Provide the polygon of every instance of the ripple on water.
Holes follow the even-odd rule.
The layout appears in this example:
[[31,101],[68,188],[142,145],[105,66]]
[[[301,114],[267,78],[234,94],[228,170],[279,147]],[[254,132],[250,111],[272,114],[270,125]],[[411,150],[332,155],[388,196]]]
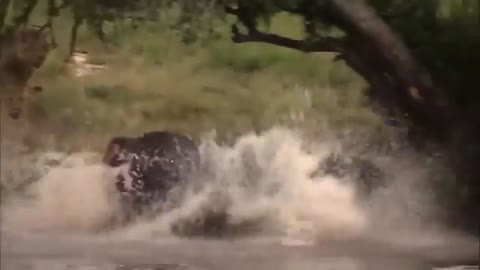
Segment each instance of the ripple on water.
[[[116,263],[86,259],[45,258],[39,259],[27,259],[23,258],[11,258],[7,259],[3,258],[1,262],[1,269],[16,270],[202,270],[219,269],[219,267],[207,268],[171,263],[140,264],[132,263]],[[358,270],[369,269],[351,260],[339,258],[325,258],[314,261],[297,262],[292,265],[288,264],[282,266],[281,269],[307,269],[330,270]],[[432,268],[432,270],[479,270],[479,266],[467,265],[454,266],[438,268]],[[411,267],[404,268],[398,265],[390,265],[394,269],[419,270],[424,268]],[[279,269],[267,267],[268,263],[259,263],[255,269],[266,269],[270,270]],[[230,267],[222,267],[221,269],[228,270]],[[232,267],[232,269],[238,269],[238,267]]]
[[60,259],[39,259],[27,260],[21,259],[23,260],[10,260],[3,262],[1,268],[11,270],[197,270],[197,268],[193,268],[178,264],[117,264],[106,262],[94,262]]

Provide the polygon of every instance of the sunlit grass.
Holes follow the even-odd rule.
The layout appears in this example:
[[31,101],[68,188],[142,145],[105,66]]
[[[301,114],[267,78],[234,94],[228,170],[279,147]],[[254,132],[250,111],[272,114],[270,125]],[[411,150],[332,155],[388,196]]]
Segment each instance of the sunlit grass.
[[[83,25],[80,29],[77,49],[88,51],[90,64],[104,64],[109,68],[94,75],[82,78],[74,77],[70,67],[63,62],[68,46],[68,15],[59,17],[55,23],[56,37],[60,45],[59,49],[53,52],[43,67],[35,74],[33,81],[42,85],[46,89],[34,102],[34,107],[42,116],[35,118],[36,140],[38,145],[45,145],[45,137],[61,148],[102,148],[109,137],[120,134],[137,134],[149,130],[167,129],[189,134],[195,137],[215,129],[220,139],[228,139],[247,131],[261,131],[277,124],[288,124],[300,120],[308,124],[310,129],[326,125],[333,129],[367,129],[381,125],[378,119],[365,105],[362,93],[364,82],[342,63],[332,61],[334,55],[325,53],[309,54],[265,44],[234,44],[230,39],[228,25],[216,24],[217,38],[206,36],[188,44],[183,43],[178,31],[170,27],[172,19],[166,16],[163,22],[144,26],[134,30],[125,25],[107,26],[108,38],[112,43],[107,47],[97,41]],[[287,16],[283,14],[274,20],[270,26],[271,31],[297,38],[301,37],[301,27],[297,18]]]

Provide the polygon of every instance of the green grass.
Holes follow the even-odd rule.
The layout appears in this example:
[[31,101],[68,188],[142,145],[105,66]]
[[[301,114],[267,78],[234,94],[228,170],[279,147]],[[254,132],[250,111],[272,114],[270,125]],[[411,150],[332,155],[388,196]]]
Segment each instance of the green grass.
[[[125,25],[107,26],[108,36],[112,43],[108,48],[99,43],[83,25],[80,30],[77,49],[88,51],[91,64],[107,64],[108,69],[92,76],[81,78],[74,77],[63,61],[68,42],[70,20],[67,11],[54,22],[56,37],[60,47],[52,53],[43,67],[35,74],[33,81],[43,85],[46,90],[34,102],[34,108],[43,113],[35,121],[37,146],[45,145],[45,138],[55,137],[53,148],[72,149],[81,147],[102,148],[109,137],[120,134],[138,134],[143,131],[155,129],[167,129],[187,133],[196,137],[215,129],[220,139],[228,139],[250,130],[260,131],[277,124],[291,124],[297,122],[291,115],[304,115],[303,125],[311,129],[327,126],[332,130],[361,129],[376,131],[380,125],[379,119],[365,106],[362,94],[364,82],[342,63],[331,61],[334,55],[326,53],[308,54],[267,44],[235,44],[230,40],[229,25],[215,23],[218,38],[204,36],[189,44],[184,44],[177,30],[172,28],[172,18],[168,16],[161,22],[144,26],[134,31]],[[282,14],[273,20],[270,31],[301,39],[301,27],[298,18]]]

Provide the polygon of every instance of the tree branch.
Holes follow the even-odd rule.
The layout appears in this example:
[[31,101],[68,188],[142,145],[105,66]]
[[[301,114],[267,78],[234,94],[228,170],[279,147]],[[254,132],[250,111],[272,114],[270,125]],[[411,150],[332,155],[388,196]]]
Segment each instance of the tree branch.
[[343,46],[341,40],[337,39],[327,38],[314,40],[310,41],[306,40],[298,40],[285,37],[274,34],[266,33],[256,30],[250,30],[245,34],[240,32],[236,25],[232,25],[232,35],[233,33],[232,41],[236,43],[256,42],[260,42],[279,46],[297,50],[304,52],[334,52],[343,53]]
[[350,35],[362,36],[366,43],[372,46],[371,54],[379,56],[384,64],[385,69],[395,76],[398,81],[402,96],[408,98],[409,107],[408,111],[416,115],[416,119],[421,119],[422,125],[429,126],[439,134],[439,137],[448,137],[452,129],[451,125],[455,122],[456,117],[455,108],[449,101],[442,88],[436,85],[428,71],[415,59],[410,50],[399,35],[386,24],[386,23],[365,0],[331,0],[332,7],[337,14],[345,23],[349,25]]
[[70,60],[75,50],[77,39],[78,29],[82,23],[83,23],[85,18],[80,14],[76,13],[74,16],[74,23],[72,26],[70,35],[69,50],[68,55],[65,60],[67,62]]
[[408,48],[404,43],[400,36],[396,33],[376,14],[375,10],[371,7],[363,0],[332,0],[333,6],[340,16],[352,26],[356,31],[372,41],[378,46],[378,51],[389,63],[394,70],[397,76],[405,83],[405,87],[412,87],[420,88],[422,98],[428,99],[440,107],[449,106],[446,98],[440,89],[434,83],[430,75],[415,59]]
[[24,7],[22,11],[19,15],[14,18],[14,23],[16,26],[25,24],[28,22],[30,15],[35,7],[38,1],[39,0],[28,0],[24,5]]
[[259,42],[270,44],[297,50],[304,52],[331,52],[344,53],[344,43],[342,39],[322,37],[317,37],[316,39],[308,40],[301,40],[293,39],[274,34],[259,31],[251,21],[250,18],[245,17],[243,12],[239,9],[235,9],[227,7],[225,12],[236,16],[239,20],[247,29],[247,33],[241,33],[237,25],[233,24],[231,28],[232,36],[232,41],[236,43]]
[[0,0],[0,31],[2,30],[5,23],[5,19],[6,19],[7,12],[10,2],[10,0]]

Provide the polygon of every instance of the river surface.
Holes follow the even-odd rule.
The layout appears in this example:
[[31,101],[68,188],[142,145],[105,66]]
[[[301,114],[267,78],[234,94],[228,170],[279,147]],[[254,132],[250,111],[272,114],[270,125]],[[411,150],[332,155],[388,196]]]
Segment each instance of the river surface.
[[[354,269],[377,270],[454,269],[470,270],[478,269],[479,246],[478,239],[453,233],[431,220],[428,214],[433,204],[417,184],[427,176],[409,157],[386,160],[383,167],[390,172],[389,185],[367,199],[359,200],[355,197],[355,187],[342,179],[324,175],[312,176],[312,172],[331,150],[331,142],[305,147],[305,142],[291,130],[274,129],[261,135],[248,134],[242,137],[232,146],[221,146],[212,141],[202,143],[203,170],[199,178],[206,184],[199,190],[192,191],[190,195],[176,200],[179,206],[161,216],[116,228],[105,229],[105,225],[119,213],[119,204],[112,183],[112,172],[98,164],[98,155],[86,153],[68,154],[51,153],[17,159],[2,159],[1,269],[14,270],[67,270],[107,270],[177,270],[245,270],[249,269],[268,270],[347,270]],[[227,211],[231,219],[229,225],[236,234],[230,237],[208,238],[199,234],[195,237],[178,236],[170,230],[172,224],[182,224],[204,217],[217,206]],[[257,229],[252,233],[251,224]]]
[[351,243],[332,243],[321,245],[297,245],[277,243],[270,240],[262,240],[258,239],[237,241],[221,240],[186,240],[172,239],[161,241],[129,241],[121,242],[80,238],[70,236],[60,237],[58,235],[53,238],[46,236],[13,237],[2,236],[1,269],[46,269],[127,269],[131,270],[164,269],[204,269],[219,270],[223,269],[296,270],[325,269],[339,270],[362,269],[439,269],[443,268],[471,270],[475,269],[475,247],[466,245],[450,245],[443,247],[433,247],[429,246],[404,249],[364,242]]

